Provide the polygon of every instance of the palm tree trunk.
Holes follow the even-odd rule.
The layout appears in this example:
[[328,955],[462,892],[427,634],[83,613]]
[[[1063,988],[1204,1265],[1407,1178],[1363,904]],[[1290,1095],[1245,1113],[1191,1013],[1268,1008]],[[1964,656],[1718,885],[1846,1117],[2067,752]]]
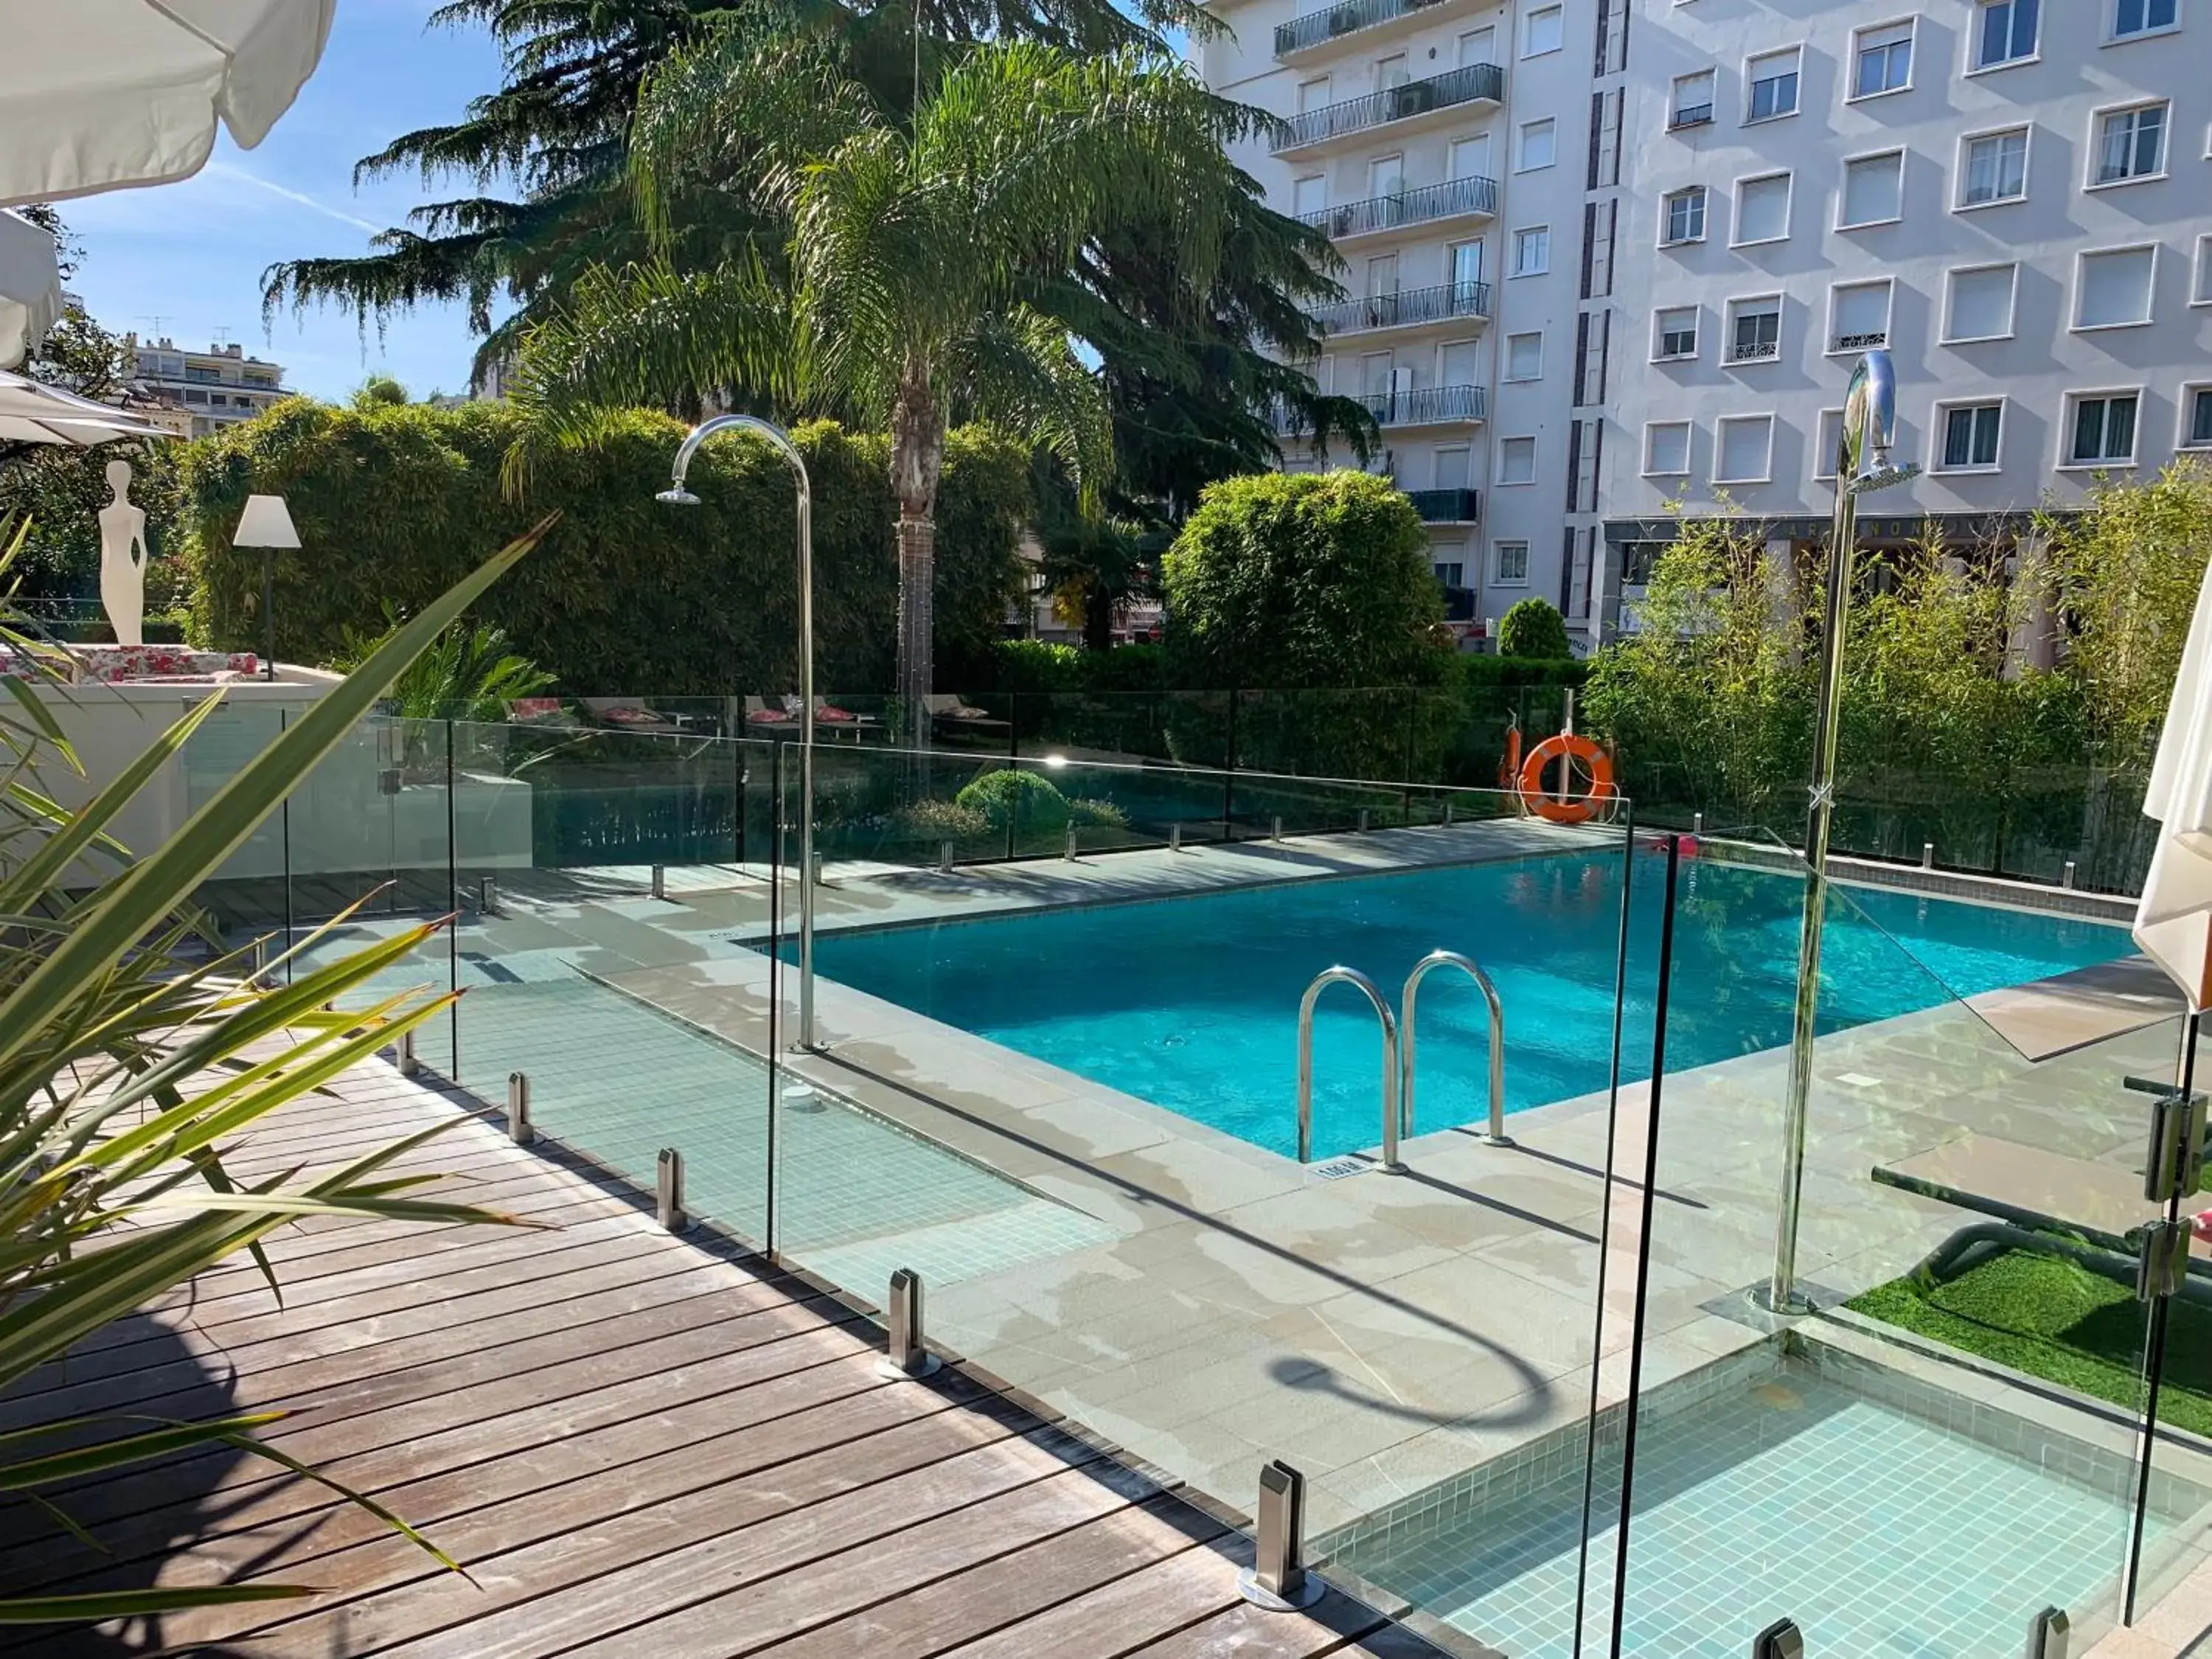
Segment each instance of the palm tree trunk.
[[927,364],[913,364],[903,377],[892,413],[890,472],[898,510],[897,540],[899,574],[896,690],[904,709],[908,741],[915,747],[927,747],[931,730],[927,700],[935,689],[933,659],[934,508],[941,477],[945,441],[945,417],[931,388]]

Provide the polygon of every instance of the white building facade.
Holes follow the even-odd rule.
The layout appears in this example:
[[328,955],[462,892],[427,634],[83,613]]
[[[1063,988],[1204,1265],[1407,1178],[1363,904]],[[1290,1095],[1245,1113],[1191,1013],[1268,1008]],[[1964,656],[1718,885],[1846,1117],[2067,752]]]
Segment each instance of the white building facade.
[[182,435],[198,437],[255,415],[286,394],[282,386],[283,371],[278,365],[246,356],[239,343],[211,345],[205,352],[180,348],[167,337],[147,342],[132,334],[125,336],[125,346],[133,352],[136,383]]
[[[1962,542],[2016,535],[2030,509],[2075,503],[2098,472],[2154,471],[2177,453],[2212,451],[2212,0],[1950,0],[1906,13],[1889,1],[1597,0],[1498,8],[1474,0],[1359,0],[1297,15],[1291,0],[1236,0],[1221,13],[1237,37],[1201,48],[1210,84],[1299,122],[1301,142],[1243,161],[1282,210],[1322,217],[1351,269],[1319,373],[1322,389],[1363,394],[1382,417],[1390,471],[1410,490],[1474,489],[1469,520],[1431,526],[1437,564],[1458,564],[1487,617],[1528,592],[1555,599],[1585,641],[1616,626],[1620,597],[1674,528],[1669,503],[1711,512],[1718,490],[1788,544],[1825,531],[1843,387],[1859,350],[1881,344],[1896,360],[1903,452],[1926,476],[1869,502],[1875,539],[1914,540],[1929,519]],[[1486,51],[1500,70],[1494,88],[1447,105],[1471,77],[1451,78]],[[1466,300],[1449,284],[1476,271],[1487,289]],[[1455,181],[1494,176],[1494,195]]]

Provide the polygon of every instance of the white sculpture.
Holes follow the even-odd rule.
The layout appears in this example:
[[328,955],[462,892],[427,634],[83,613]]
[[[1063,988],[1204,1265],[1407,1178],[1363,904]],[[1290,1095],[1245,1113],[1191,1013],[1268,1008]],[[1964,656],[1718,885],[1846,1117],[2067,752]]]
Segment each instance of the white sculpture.
[[142,646],[146,553],[144,539],[145,511],[129,501],[127,492],[133,474],[130,464],[118,459],[106,467],[106,477],[114,493],[112,502],[97,514],[100,532],[100,598],[119,647]]

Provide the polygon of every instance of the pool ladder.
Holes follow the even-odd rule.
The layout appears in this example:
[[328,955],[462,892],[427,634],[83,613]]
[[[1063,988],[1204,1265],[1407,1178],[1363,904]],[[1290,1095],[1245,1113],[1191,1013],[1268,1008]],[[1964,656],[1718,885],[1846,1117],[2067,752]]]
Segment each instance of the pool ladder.
[[1364,972],[1339,963],[1318,973],[1304,993],[1298,1015],[1297,1110],[1297,1154],[1300,1164],[1311,1162],[1312,1030],[1316,1006],[1322,993],[1332,983],[1350,983],[1362,993],[1378,1018],[1383,1037],[1382,1168],[1393,1173],[1404,1170],[1397,1152],[1401,1137],[1412,1134],[1414,1122],[1418,994],[1421,982],[1436,969],[1451,966],[1465,973],[1482,992],[1489,1015],[1489,1113],[1485,1143],[1505,1147],[1513,1144],[1504,1130],[1504,1015],[1494,982],[1477,962],[1463,953],[1439,949],[1421,958],[1407,979],[1401,994],[1402,1029],[1379,987]]

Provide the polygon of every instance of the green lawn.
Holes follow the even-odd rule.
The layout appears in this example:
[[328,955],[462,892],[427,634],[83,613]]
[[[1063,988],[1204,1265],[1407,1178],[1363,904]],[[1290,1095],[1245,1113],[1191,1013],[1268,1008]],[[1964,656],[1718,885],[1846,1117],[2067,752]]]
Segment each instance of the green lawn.
[[[2142,1410],[2141,1357],[2148,1310],[2124,1287],[2063,1259],[2026,1251],[2012,1251],[1991,1259],[1925,1295],[1905,1278],[1869,1290],[1847,1304],[1855,1311],[2134,1411]],[[2167,1425],[2212,1436],[2212,1310],[2178,1299],[2172,1304],[2160,1418]]]

